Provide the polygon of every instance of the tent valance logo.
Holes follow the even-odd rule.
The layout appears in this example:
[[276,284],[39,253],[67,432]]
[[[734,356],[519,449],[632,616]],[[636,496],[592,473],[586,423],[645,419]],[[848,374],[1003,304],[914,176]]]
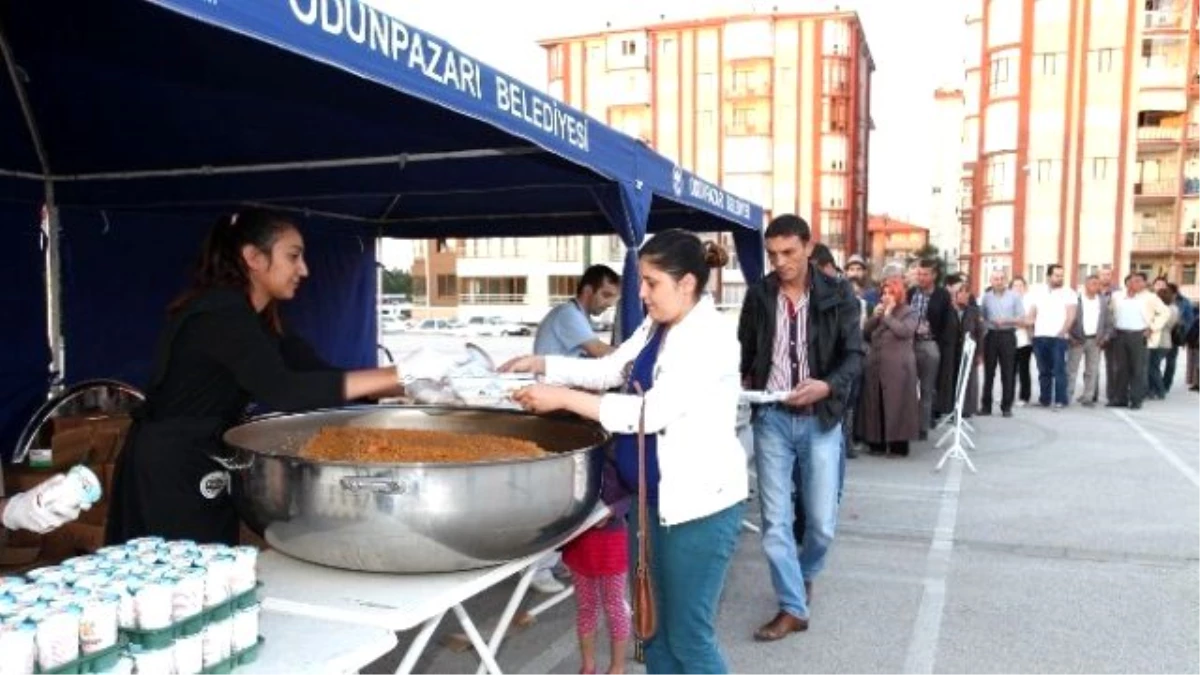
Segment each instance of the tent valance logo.
[[674,194],[678,197],[683,195],[684,181],[682,169],[677,165],[673,167],[672,178],[672,186]]

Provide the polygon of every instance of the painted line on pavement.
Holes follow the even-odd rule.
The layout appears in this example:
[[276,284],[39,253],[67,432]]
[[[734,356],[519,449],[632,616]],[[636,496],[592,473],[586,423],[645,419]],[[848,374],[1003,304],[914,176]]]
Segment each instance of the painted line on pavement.
[[1125,412],[1121,410],[1113,410],[1114,414],[1132,428],[1157,452],[1162,456],[1187,479],[1195,486],[1200,487],[1200,477],[1175,454],[1169,450],[1155,437]]
[[951,461],[947,471],[945,485],[941,498],[936,527],[930,544],[921,600],[905,660],[904,673],[933,673],[940,637],[940,631],[944,613],[946,593],[946,584],[953,547],[963,466],[961,461]]

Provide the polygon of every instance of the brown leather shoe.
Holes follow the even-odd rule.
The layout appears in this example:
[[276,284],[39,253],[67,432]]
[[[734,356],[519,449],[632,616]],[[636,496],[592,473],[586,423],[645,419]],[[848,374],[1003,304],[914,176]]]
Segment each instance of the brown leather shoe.
[[759,628],[754,634],[754,640],[761,642],[777,641],[793,633],[807,631],[809,623],[807,619],[802,619],[781,611],[775,617],[772,621]]

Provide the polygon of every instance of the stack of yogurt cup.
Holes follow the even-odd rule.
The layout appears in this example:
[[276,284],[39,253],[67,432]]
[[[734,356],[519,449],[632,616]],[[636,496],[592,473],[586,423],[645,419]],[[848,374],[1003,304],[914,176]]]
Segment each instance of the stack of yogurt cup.
[[[77,660],[113,649],[122,630],[133,636],[174,627],[251,590],[257,585],[257,548],[143,538],[101,549],[94,554],[70,559],[57,566],[36,569],[21,577],[0,577],[0,675],[19,675],[58,668]],[[191,675],[253,647],[257,643],[259,607],[256,603],[249,607],[221,613],[194,635],[181,637],[155,647],[129,644],[126,655],[137,673],[163,672]]]

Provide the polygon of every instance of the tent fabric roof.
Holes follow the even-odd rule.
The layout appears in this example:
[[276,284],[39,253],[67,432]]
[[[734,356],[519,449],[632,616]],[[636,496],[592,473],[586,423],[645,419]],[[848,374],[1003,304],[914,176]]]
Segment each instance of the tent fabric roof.
[[61,206],[116,210],[213,212],[237,203],[262,203],[328,218],[374,225],[384,236],[421,237],[612,233],[614,226],[601,202],[619,203],[615,190],[648,191],[649,229],[684,227],[698,231],[760,229],[761,209],[689,174],[638,142],[477,61],[449,44],[358,0],[222,0],[124,0],[102,3],[45,0],[0,5],[0,26],[24,90],[48,168],[43,166],[14,88],[0,88],[0,200],[41,201],[46,168],[55,178],[55,199]]

